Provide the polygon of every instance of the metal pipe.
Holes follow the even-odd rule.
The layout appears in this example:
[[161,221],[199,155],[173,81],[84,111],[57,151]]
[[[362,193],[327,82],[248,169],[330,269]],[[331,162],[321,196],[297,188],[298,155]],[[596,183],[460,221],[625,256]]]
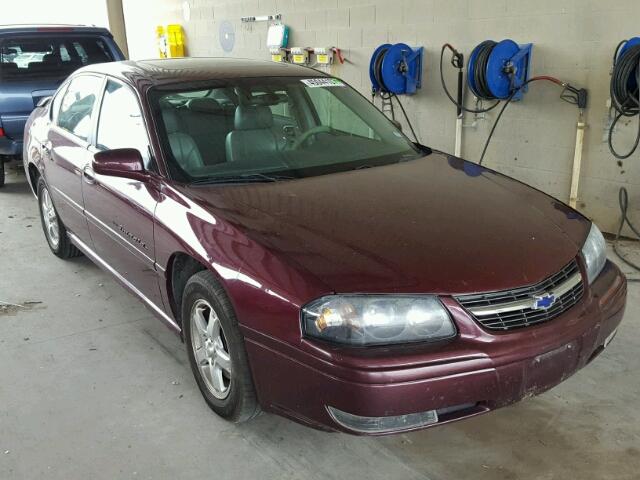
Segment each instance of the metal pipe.
[[580,110],[579,116],[577,124],[576,139],[573,163],[570,192],[569,204],[572,208],[576,208],[577,204],[581,166],[583,146],[584,136],[584,131],[586,127],[584,120],[583,110]]
[[463,111],[462,107],[463,101],[463,74],[462,69],[459,69],[458,74],[457,97],[457,115],[455,133],[454,155],[457,157],[461,157],[462,128],[463,118]]

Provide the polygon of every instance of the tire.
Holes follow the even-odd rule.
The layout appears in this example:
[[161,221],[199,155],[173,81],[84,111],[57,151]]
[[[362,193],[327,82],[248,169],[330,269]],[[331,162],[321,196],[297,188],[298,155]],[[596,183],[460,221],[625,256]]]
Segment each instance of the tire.
[[208,406],[221,417],[232,422],[239,423],[249,420],[260,413],[243,338],[232,305],[223,288],[209,271],[201,271],[190,278],[185,287],[182,299],[181,318],[190,364],[198,386]]
[[38,202],[42,227],[48,244],[52,252],[60,258],[67,259],[80,256],[81,252],[72,244],[67,234],[66,228],[60,219],[54,206],[47,186],[42,178],[40,178],[37,185],[38,197]]
[[1,156],[0,159],[0,187],[3,187],[5,184],[5,162],[3,158]]

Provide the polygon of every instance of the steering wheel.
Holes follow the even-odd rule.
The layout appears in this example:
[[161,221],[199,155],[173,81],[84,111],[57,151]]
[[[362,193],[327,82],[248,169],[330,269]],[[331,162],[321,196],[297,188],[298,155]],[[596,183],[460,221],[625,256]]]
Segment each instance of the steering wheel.
[[329,133],[334,130],[329,126],[324,125],[320,125],[311,128],[303,133],[295,139],[290,148],[294,150],[300,148],[308,139],[321,133]]

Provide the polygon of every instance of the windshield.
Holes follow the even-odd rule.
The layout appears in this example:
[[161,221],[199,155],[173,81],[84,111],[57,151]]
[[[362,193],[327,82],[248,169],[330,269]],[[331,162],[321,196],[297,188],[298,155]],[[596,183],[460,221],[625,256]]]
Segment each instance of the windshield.
[[211,86],[180,90],[155,90],[151,97],[155,113],[159,118],[160,132],[173,176],[189,182],[268,181],[313,176],[359,168],[371,167],[418,158],[426,154],[410,141],[373,105],[349,86],[334,78],[278,78],[237,79]]
[[32,37],[18,37],[14,39],[5,40],[0,43],[0,79],[7,81],[20,81],[30,79],[64,79],[71,73],[84,65],[112,61],[112,56],[106,44],[100,37],[81,37],[77,36],[54,38],[42,36]]

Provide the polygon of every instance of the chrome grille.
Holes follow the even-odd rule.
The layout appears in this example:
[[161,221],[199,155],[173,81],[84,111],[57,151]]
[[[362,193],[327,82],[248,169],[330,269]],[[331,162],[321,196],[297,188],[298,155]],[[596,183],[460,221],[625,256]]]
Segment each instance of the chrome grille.
[[[575,305],[583,295],[583,284],[580,271],[577,262],[574,260],[559,272],[537,284],[531,286],[496,292],[457,296],[456,300],[484,327],[494,330],[509,330],[538,324],[551,320]],[[535,297],[541,295],[554,295],[555,302],[548,308],[535,308]]]

